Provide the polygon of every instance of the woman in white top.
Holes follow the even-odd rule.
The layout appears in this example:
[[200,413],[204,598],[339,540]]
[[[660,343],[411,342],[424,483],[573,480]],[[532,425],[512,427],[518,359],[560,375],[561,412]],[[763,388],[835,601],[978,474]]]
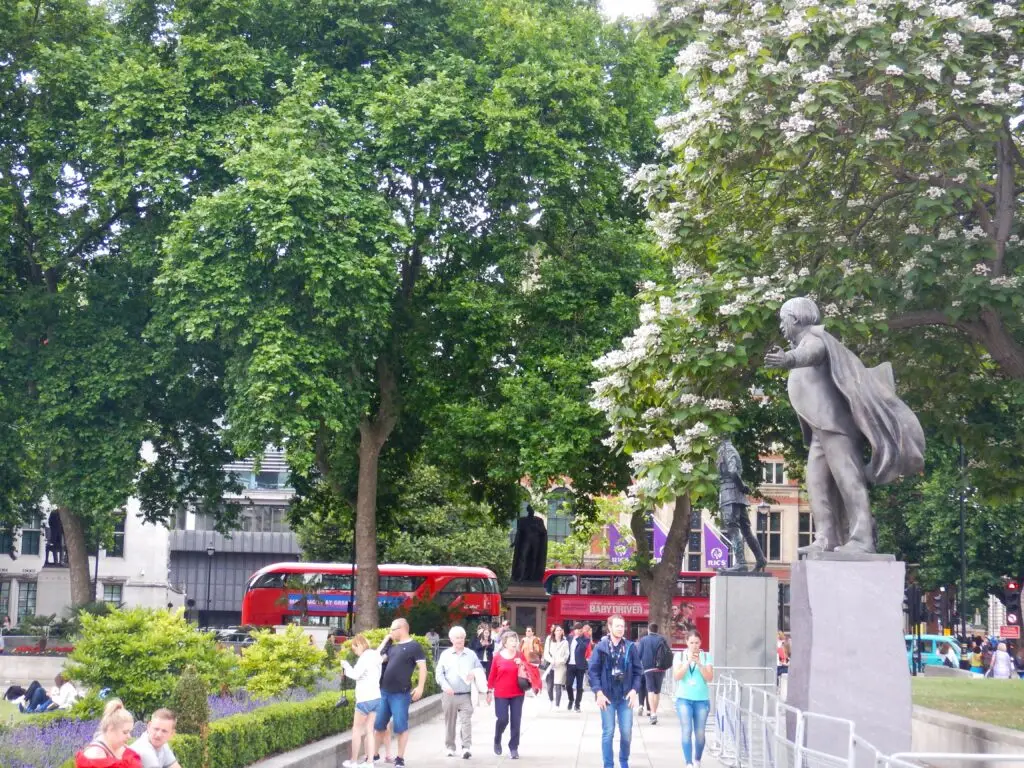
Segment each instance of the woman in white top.
[[[379,652],[371,651],[369,644],[364,635],[358,634],[351,641],[352,650],[358,657],[355,666],[343,659],[341,663],[345,676],[355,681],[355,710],[353,720],[351,752],[351,759],[343,762],[344,768],[373,768],[375,714],[381,702],[380,680],[382,665],[382,658]],[[360,746],[364,736],[366,740],[365,761],[360,764],[359,759]]]
[[992,657],[991,664],[986,676],[1001,679],[1012,679],[1014,668],[1013,662],[1006,649],[1006,644],[1001,641]]
[[561,695],[566,683],[569,654],[569,644],[565,638],[563,628],[556,625],[546,641],[543,654],[543,660],[549,665],[545,672],[547,679],[547,690],[551,708],[560,707]]

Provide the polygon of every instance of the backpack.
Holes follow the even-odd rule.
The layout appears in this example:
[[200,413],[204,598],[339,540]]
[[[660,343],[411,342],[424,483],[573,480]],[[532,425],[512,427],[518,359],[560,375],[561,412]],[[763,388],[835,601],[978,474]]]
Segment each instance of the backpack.
[[673,664],[673,655],[666,640],[663,637],[659,646],[656,652],[654,665],[657,670],[667,670],[671,668]]

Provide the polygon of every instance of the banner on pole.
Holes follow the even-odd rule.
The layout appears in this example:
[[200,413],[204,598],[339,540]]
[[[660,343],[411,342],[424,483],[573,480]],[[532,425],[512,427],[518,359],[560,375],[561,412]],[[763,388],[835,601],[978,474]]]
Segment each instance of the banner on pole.
[[708,523],[703,522],[703,547],[706,570],[716,570],[729,568],[729,547],[723,540],[720,533],[714,530]]

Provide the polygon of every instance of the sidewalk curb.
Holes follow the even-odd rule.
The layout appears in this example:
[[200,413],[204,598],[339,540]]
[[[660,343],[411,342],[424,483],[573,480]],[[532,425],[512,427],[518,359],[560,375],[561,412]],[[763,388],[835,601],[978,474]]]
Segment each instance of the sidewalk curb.
[[[252,765],[261,768],[337,768],[342,762],[350,757],[352,734],[351,729],[335,735],[312,743],[300,748],[266,758]],[[410,728],[430,721],[441,713],[441,694],[436,694],[411,705],[409,715]]]

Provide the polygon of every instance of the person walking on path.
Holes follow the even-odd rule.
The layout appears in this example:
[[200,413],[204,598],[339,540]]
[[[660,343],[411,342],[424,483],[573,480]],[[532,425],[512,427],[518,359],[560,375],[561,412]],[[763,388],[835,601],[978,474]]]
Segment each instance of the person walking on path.
[[463,627],[455,626],[449,630],[449,639],[452,645],[441,653],[435,671],[435,678],[442,691],[442,708],[445,724],[445,744],[448,757],[456,756],[456,720],[460,725],[460,736],[462,747],[462,759],[471,758],[471,720],[473,712],[472,692],[477,670],[482,670],[482,666],[476,654],[466,647],[466,633]]
[[142,764],[139,755],[132,749],[127,746],[134,724],[134,716],[125,709],[123,703],[118,699],[112,699],[105,705],[98,732],[91,743],[75,756],[75,768],[141,768]]
[[655,623],[650,623],[648,627],[648,634],[638,641],[637,648],[643,670],[644,680],[643,688],[646,692],[645,700],[641,700],[641,708],[646,707],[650,717],[649,723],[655,726],[658,722],[658,710],[665,672],[672,666],[672,653],[667,640],[663,635],[659,634],[659,626]]
[[638,691],[643,673],[640,657],[633,643],[625,638],[625,621],[621,616],[612,614],[607,620],[609,633],[597,643],[591,655],[588,669],[590,686],[595,695],[597,705],[601,712],[603,768],[614,768],[614,756],[613,741],[617,721],[620,735],[619,762],[621,768],[628,768],[633,720],[633,710],[638,706]]
[[525,631],[525,634],[520,643],[520,651],[525,657],[529,663],[539,666],[542,660],[543,648],[540,639],[534,632],[533,628],[528,626]]
[[1006,643],[1000,642],[992,657],[991,665],[986,675],[995,679],[1011,679],[1014,675],[1014,665],[1012,660],[1006,649]]
[[705,745],[705,728],[710,706],[710,697],[708,684],[713,678],[714,671],[707,654],[701,651],[701,635],[695,630],[690,630],[687,639],[687,650],[677,655],[672,677],[676,681],[675,704],[682,728],[682,747],[686,768],[699,768]]
[[[528,663],[519,650],[519,637],[513,630],[507,630],[502,636],[502,647],[495,655],[489,675],[487,701],[494,700],[496,717],[494,740],[494,752],[499,756],[502,752],[501,741],[506,727],[511,726],[509,749],[511,759],[519,759],[519,751],[520,733],[523,705],[526,690],[531,688],[537,692],[540,688],[539,674],[536,667]],[[524,678],[527,682],[521,683],[520,678]]]
[[489,674],[494,651],[494,643],[492,639],[492,631],[490,625],[486,623],[481,623],[477,630],[477,635],[471,646],[472,650],[476,653],[479,660],[483,668],[485,675]]
[[[408,622],[403,618],[395,618],[390,627],[391,644],[386,651],[386,667],[380,681],[381,703],[376,715],[375,729],[378,744],[384,741],[388,724],[393,719],[393,729],[398,741],[395,768],[403,768],[405,761],[404,757],[409,737],[408,715],[411,702],[418,701],[423,695],[427,673],[427,665],[425,653],[419,642],[410,637]],[[418,671],[417,687],[412,691],[412,675],[414,670]]]
[[546,639],[543,655],[543,661],[548,665],[544,673],[547,680],[547,690],[551,708],[560,707],[561,694],[566,684],[569,655],[569,645],[564,635],[564,631],[561,626],[553,626],[552,634]]
[[[583,693],[583,681],[587,668],[587,660],[590,641],[584,636],[582,623],[578,622],[573,627],[573,636],[569,643],[569,656],[567,670],[568,709],[579,712]],[[575,685],[576,691],[575,696],[573,689]]]
[[131,744],[131,749],[139,755],[143,768],[182,768],[168,742],[175,734],[176,716],[171,710],[164,708],[159,708],[151,715],[146,732]]
[[[353,716],[351,747],[351,758],[343,763],[344,768],[357,768],[357,766],[372,766],[375,749],[374,728],[376,715],[381,703],[381,693],[380,684],[382,661],[380,654],[370,649],[369,640],[362,634],[357,634],[351,641],[351,647],[358,659],[354,666],[344,659],[340,662],[345,676],[355,681],[355,710]],[[359,760],[360,748],[365,739],[365,759],[362,764]]]

